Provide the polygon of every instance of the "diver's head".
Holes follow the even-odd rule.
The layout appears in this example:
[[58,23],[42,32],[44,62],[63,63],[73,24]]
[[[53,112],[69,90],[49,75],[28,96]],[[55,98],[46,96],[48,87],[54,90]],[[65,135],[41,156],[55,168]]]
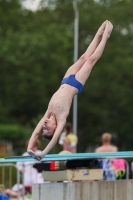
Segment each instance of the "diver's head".
[[57,125],[55,121],[56,120],[54,120],[51,118],[47,119],[49,118],[45,119],[43,126],[43,135],[42,135],[44,139],[51,140],[53,136],[56,129]]

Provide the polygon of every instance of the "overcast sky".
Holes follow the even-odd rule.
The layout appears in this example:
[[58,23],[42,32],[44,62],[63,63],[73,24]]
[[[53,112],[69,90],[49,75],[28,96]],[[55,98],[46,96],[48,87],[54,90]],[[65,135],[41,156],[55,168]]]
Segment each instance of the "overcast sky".
[[42,1],[40,0],[26,0],[24,1],[23,1],[22,5],[27,9],[29,9],[33,11],[36,11],[38,7],[40,2]]

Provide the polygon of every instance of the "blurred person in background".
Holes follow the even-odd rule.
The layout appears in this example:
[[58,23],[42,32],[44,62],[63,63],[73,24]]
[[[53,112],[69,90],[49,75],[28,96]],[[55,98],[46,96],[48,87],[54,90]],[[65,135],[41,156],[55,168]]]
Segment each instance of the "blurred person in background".
[[[44,181],[42,175],[42,173],[38,173],[38,171],[32,166],[37,162],[35,161],[28,161],[30,162],[26,161],[28,162],[17,162],[16,165],[17,169],[21,172],[23,173],[23,182],[25,189],[26,193],[31,193],[32,189],[32,185],[35,183],[43,183]],[[38,153],[41,151],[39,150],[38,149],[40,145],[41,144],[39,139],[38,138],[35,142],[34,146],[34,150],[37,154]],[[30,155],[26,152],[21,155],[23,156],[28,156]],[[28,146],[29,140],[26,143],[26,147]]]
[[106,132],[107,133],[103,133],[101,137],[101,139],[102,145],[100,147],[96,148],[95,152],[117,152],[118,150],[117,146],[115,146],[111,144],[112,136],[111,134]]
[[77,150],[76,149],[78,142],[78,138],[72,131],[72,125],[69,121],[68,124],[67,122],[63,130],[63,133],[65,133],[63,137],[60,138],[59,143],[62,144],[63,150],[64,151],[69,151],[69,152],[73,153]]
[[[112,162],[112,159],[102,159],[104,160],[99,160],[100,165],[101,169],[102,167],[104,171],[103,176],[103,180],[116,180],[115,170]],[[101,139],[102,145],[100,147],[96,148],[95,152],[117,152],[118,150],[117,146],[115,146],[111,144],[112,136],[110,133],[106,132],[107,133],[103,133],[101,137]]]
[[114,168],[117,181],[119,179],[126,179],[126,172],[127,174],[126,170],[126,166],[127,164],[128,166],[128,161],[126,165],[126,161],[126,160],[122,158],[116,158],[112,160],[112,165]]
[[23,195],[23,191],[24,187],[22,184],[15,184],[12,188],[8,188],[3,190],[3,188],[0,188],[0,200],[15,200],[19,199],[20,200],[21,199],[22,200]]
[[66,136],[66,133],[63,128],[63,131],[60,136],[59,141],[59,143],[61,147],[62,150],[63,148],[63,141]]

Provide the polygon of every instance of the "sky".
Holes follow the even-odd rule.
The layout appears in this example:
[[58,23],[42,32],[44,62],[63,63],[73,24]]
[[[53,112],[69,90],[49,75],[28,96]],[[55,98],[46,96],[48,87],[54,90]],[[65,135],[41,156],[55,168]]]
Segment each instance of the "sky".
[[[24,0],[22,4],[22,6],[26,8],[27,9],[34,11],[36,11],[38,8],[40,4],[41,0]],[[44,2],[44,4],[48,3],[46,2],[48,1]],[[44,6],[46,6],[45,4]]]

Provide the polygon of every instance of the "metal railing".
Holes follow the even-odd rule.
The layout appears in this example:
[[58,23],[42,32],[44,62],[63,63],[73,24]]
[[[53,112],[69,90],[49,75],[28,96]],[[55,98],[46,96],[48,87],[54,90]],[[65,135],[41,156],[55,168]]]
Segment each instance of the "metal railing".
[[14,170],[12,169],[15,169],[16,176],[15,176],[17,187],[18,187],[17,192],[18,193],[17,198],[19,200],[20,198],[19,186],[20,182],[20,173],[16,166],[16,164],[8,163],[1,163],[0,166],[0,180],[1,192],[4,192],[5,189],[9,188],[11,189],[14,183],[13,182],[13,178]]

